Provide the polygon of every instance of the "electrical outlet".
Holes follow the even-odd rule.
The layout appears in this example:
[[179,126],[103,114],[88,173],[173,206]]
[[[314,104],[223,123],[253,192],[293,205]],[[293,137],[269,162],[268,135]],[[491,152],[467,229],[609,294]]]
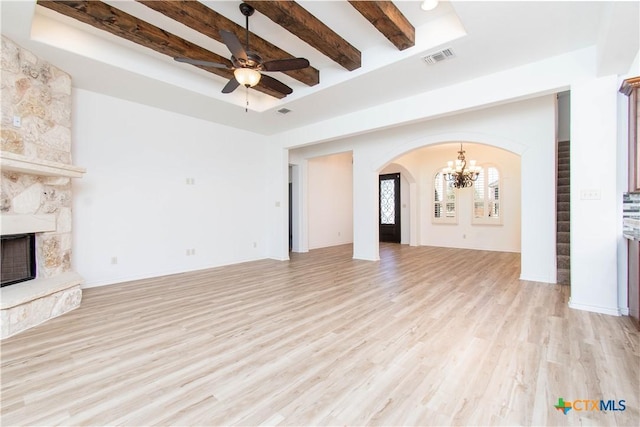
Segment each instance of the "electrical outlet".
[[18,128],[21,127],[21,117],[19,116],[13,116],[13,126]]
[[118,264],[118,258],[115,256],[114,255],[111,259],[111,264],[114,265]]
[[584,189],[580,190],[580,199],[583,200],[600,200],[601,198],[601,193],[600,189]]

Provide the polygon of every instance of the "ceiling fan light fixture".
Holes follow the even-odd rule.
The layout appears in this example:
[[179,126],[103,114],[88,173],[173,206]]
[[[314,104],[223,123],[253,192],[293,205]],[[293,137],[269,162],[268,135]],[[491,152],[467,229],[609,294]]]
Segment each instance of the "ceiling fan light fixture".
[[429,11],[435,9],[438,5],[438,0],[424,0],[421,5],[421,8],[425,11]]
[[255,70],[248,68],[238,68],[234,70],[234,74],[235,78],[238,82],[240,84],[246,87],[252,87],[258,84],[261,78],[261,73]]

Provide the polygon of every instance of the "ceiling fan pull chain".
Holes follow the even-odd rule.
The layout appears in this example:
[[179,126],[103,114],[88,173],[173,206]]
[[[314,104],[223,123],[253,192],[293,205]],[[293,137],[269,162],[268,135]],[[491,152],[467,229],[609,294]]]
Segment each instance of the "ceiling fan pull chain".
[[245,112],[248,113],[249,97],[249,89],[250,88],[246,87],[246,101]]

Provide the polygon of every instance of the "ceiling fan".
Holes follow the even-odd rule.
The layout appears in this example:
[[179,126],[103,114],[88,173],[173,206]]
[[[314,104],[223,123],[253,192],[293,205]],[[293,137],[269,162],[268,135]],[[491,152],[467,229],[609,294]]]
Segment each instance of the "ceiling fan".
[[255,11],[253,7],[245,3],[241,3],[239,7],[241,12],[246,18],[246,47],[243,47],[236,35],[230,31],[220,30],[220,34],[224,43],[232,54],[230,58],[232,65],[180,57],[173,58],[177,61],[195,65],[233,70],[234,75],[222,89],[222,93],[232,93],[238,86],[242,85],[248,88],[256,85],[261,81],[266,87],[286,95],[290,94],[294,91],[288,86],[273,77],[262,73],[263,71],[270,72],[297,70],[309,67],[309,61],[304,58],[297,58],[263,61],[262,57],[257,53],[249,50],[249,18]]

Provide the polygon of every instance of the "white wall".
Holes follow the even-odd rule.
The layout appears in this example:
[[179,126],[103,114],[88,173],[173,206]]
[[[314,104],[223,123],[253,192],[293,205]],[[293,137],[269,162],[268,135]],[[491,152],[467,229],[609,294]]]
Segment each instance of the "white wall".
[[400,179],[401,190],[401,244],[410,244],[410,199],[409,182],[407,178],[404,174],[401,174],[401,181]]
[[[617,240],[621,238],[622,231],[619,226],[620,198],[617,192],[617,177],[615,172],[618,167],[617,157],[618,131],[617,123],[618,81],[617,76],[609,76],[574,85],[571,89],[571,284],[570,306],[609,314],[620,314],[618,304],[617,255]],[[583,192],[598,192],[595,199],[583,198]]]
[[291,211],[292,233],[292,252],[303,253],[308,252],[309,248],[308,224],[307,181],[307,170],[308,162],[305,160],[300,160],[298,164],[291,163],[289,167],[291,172],[292,190],[292,207]]
[[[289,244],[288,240],[289,230],[289,211],[288,207],[289,191],[288,185],[289,177],[288,150],[276,147],[267,151],[267,156],[261,160],[260,164],[263,171],[268,171],[264,179],[266,205],[263,213],[265,223],[270,224],[265,231],[267,244],[267,257],[284,261],[289,259],[288,252]],[[228,161],[234,164],[243,163],[243,159],[230,156]],[[264,140],[256,135],[255,141],[264,143],[259,150],[265,150]]]
[[308,243],[309,249],[313,249],[351,243],[353,242],[353,195],[352,191],[353,185],[352,154],[349,152],[311,159],[308,162]]
[[293,148],[325,142],[415,123],[419,121],[464,113],[476,109],[482,109],[502,103],[508,103],[543,95],[553,94],[567,90],[572,83],[591,79],[595,72],[595,47],[589,47],[506,70],[438,89],[355,112],[281,133],[271,138],[273,142],[288,148]]
[[[73,251],[74,269],[83,276],[87,287],[264,258],[267,252],[265,182],[267,149],[263,137],[204,121],[82,90],[75,90],[73,94],[73,133],[72,138],[74,163],[88,169],[84,177],[74,181],[74,238]],[[187,256],[187,249],[195,249],[195,254]],[[187,179],[193,179],[193,185],[187,185]],[[112,264],[112,258],[117,258],[117,264]]]
[[520,176],[521,170],[519,156],[504,150],[479,144],[465,143],[463,147],[468,161],[474,159],[478,165],[492,165],[498,168],[501,174],[501,207],[502,223],[498,225],[486,225],[472,224],[472,188],[460,189],[456,190],[457,202],[457,224],[433,223],[431,219],[433,211],[433,176],[445,166],[448,161],[456,159],[460,143],[446,143],[416,150],[397,158],[394,163],[402,164],[418,178],[417,192],[419,200],[420,245],[514,252],[520,252],[521,220]]

